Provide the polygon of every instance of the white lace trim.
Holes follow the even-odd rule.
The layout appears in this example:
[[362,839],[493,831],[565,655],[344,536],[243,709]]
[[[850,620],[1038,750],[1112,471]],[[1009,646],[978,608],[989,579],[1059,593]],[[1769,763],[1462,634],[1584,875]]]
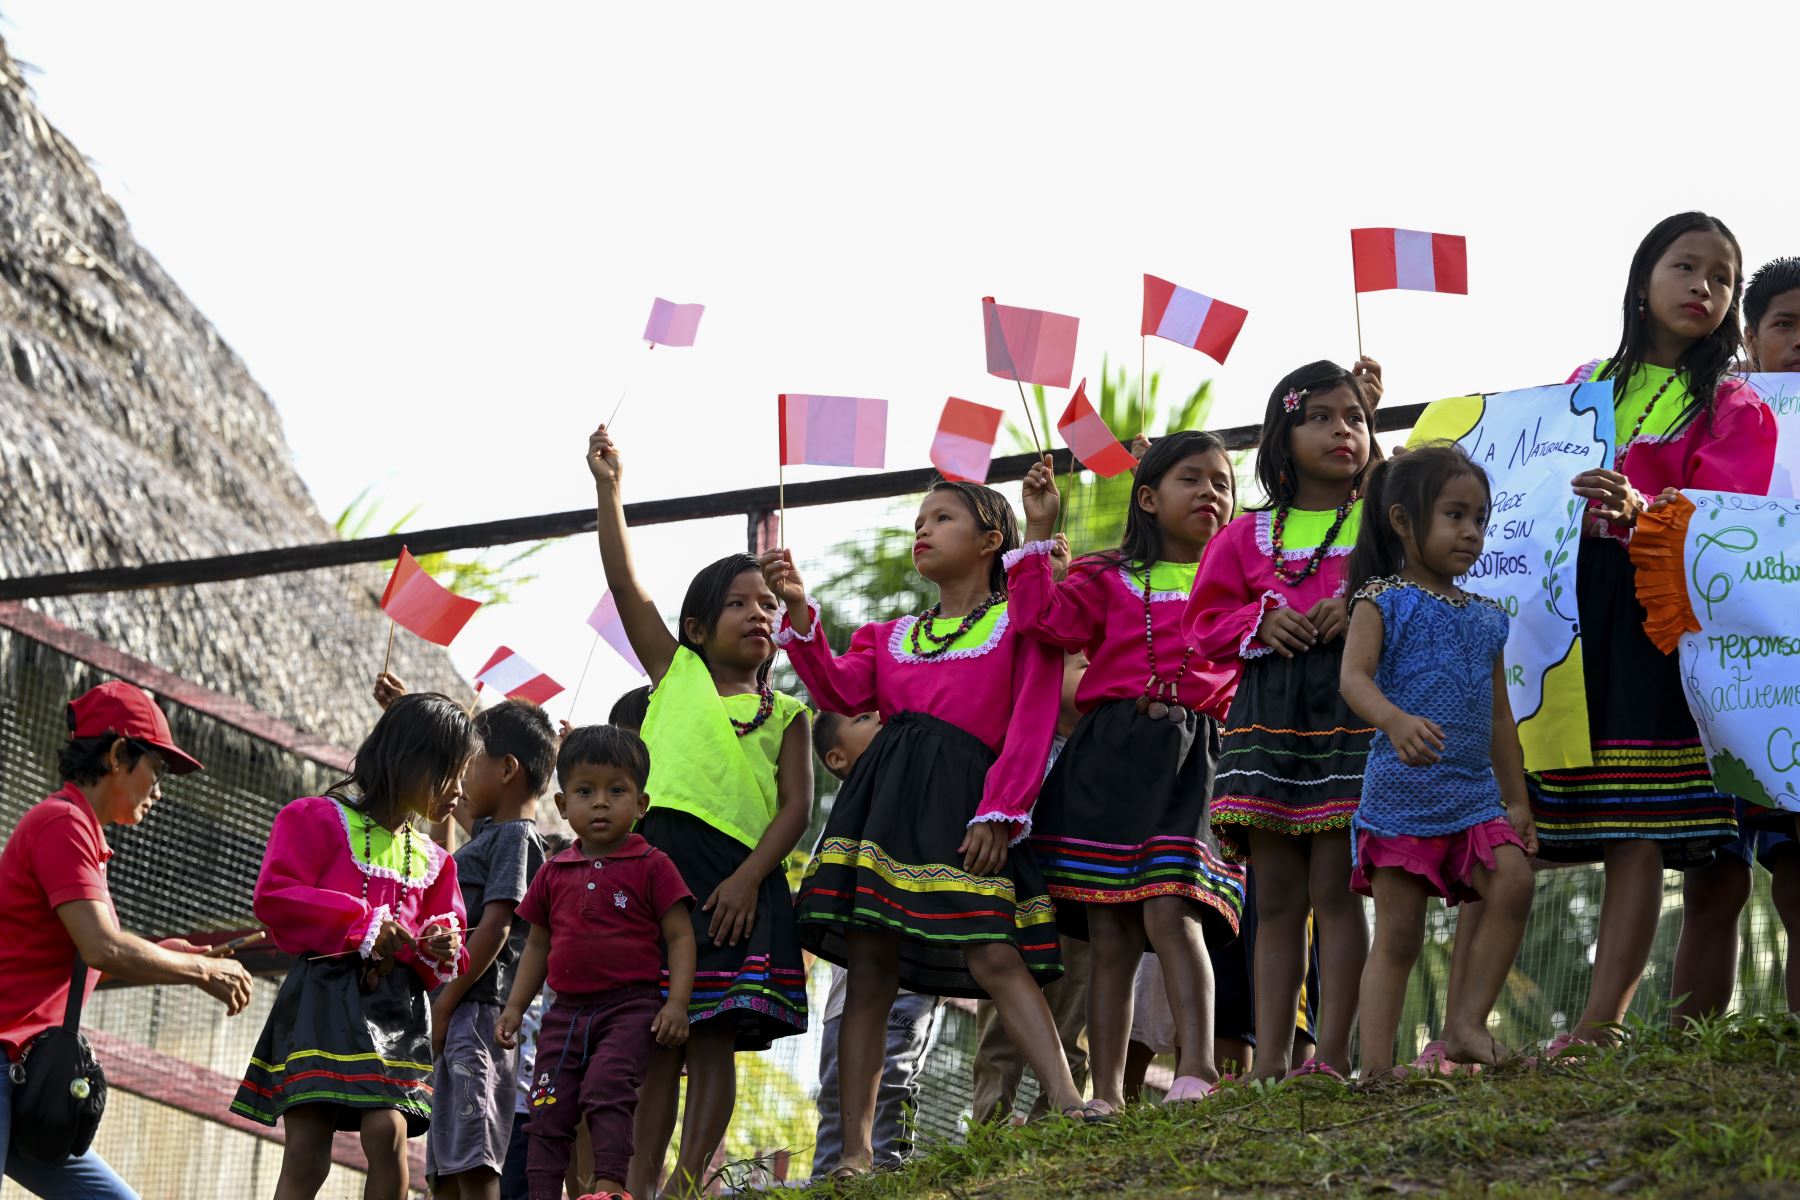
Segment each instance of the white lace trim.
[[1046,556],[1051,555],[1055,548],[1055,541],[1033,541],[1025,543],[1019,548],[1005,553],[1002,558],[1003,568],[1009,572],[1018,563],[1030,556],[1040,554]]
[[[1263,619],[1273,609],[1290,607],[1284,595],[1274,591],[1265,591],[1258,599],[1259,612],[1257,621],[1240,641],[1239,648],[1239,657],[1249,659],[1263,656],[1273,653],[1273,648],[1268,646],[1253,648],[1250,644],[1256,637]],[[1274,601],[1272,608],[1268,605],[1271,600]]]
[[1020,831],[1008,841],[1009,848],[1019,845],[1029,836],[1031,825],[1029,816],[1019,817],[997,812],[977,816],[968,823],[967,829],[981,823],[1013,822],[1020,826]]
[[817,635],[820,625],[820,607],[816,599],[808,595],[805,602],[811,618],[811,632],[803,635],[793,628],[791,621],[784,619],[783,625],[773,635],[773,643],[779,647],[785,647],[793,642],[810,643]]
[[359,955],[365,959],[378,959],[379,955],[373,954],[373,946],[379,935],[384,922],[391,918],[391,908],[384,904],[372,910],[369,924],[359,947]]
[[919,618],[910,615],[897,621],[891,634],[888,648],[892,657],[899,663],[938,663],[959,659],[970,659],[985,655],[998,645],[1009,627],[1010,610],[1003,610],[989,636],[979,645],[954,649],[927,657],[912,654],[907,644],[907,635]]
[[[1272,556],[1274,549],[1271,533],[1273,517],[1273,510],[1262,510],[1256,513],[1255,535],[1258,548],[1265,557]],[[1316,547],[1297,549],[1284,547],[1282,552],[1283,560],[1307,559],[1311,557]],[[1326,558],[1346,556],[1352,552],[1354,545],[1334,545],[1324,554]]]
[[[1120,564],[1117,569],[1119,577],[1127,589],[1132,595],[1142,598],[1144,594],[1144,588],[1139,585],[1133,572],[1125,564]],[[1191,594],[1188,590],[1175,589],[1171,590],[1153,590],[1150,597],[1152,603],[1188,600]]]
[[420,836],[419,840],[427,863],[427,873],[419,878],[409,878],[392,869],[365,863],[358,859],[354,834],[350,826],[348,809],[343,803],[328,797],[340,820],[351,860],[364,875],[388,880],[407,888],[427,889],[435,881],[446,855],[433,852],[436,848],[429,838]]
[[[457,977],[460,972],[459,962],[461,955],[461,948],[448,964],[441,964],[429,956],[420,955],[420,961],[424,963],[432,973],[440,985],[447,983]],[[434,923],[441,923],[452,932],[461,933],[461,923],[453,911],[425,918],[420,927],[422,931]]]

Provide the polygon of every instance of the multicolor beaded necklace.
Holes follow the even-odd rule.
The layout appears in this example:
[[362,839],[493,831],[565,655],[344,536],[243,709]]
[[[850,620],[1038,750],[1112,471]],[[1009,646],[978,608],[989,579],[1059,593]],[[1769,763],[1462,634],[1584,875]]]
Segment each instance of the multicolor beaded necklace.
[[1335,519],[1325,536],[1314,550],[1303,568],[1296,573],[1286,566],[1282,543],[1282,535],[1291,506],[1284,504],[1277,508],[1272,521],[1270,555],[1276,577],[1289,586],[1297,586],[1318,571],[1346,521],[1350,512],[1360,497],[1359,489],[1353,488],[1344,503],[1337,507]]
[[758,687],[759,705],[753,718],[748,721],[740,721],[734,717],[730,719],[736,734],[739,738],[747,736],[763,725],[769,718],[772,713],[774,705],[772,686],[766,681],[760,681]]
[[[1006,600],[1004,594],[997,591],[992,593],[966,615],[950,634],[940,637],[929,629],[930,622],[937,618],[941,610],[941,601],[935,603],[916,619],[909,633],[910,649],[915,658],[930,659],[945,654],[957,640],[968,632],[996,605]],[[925,649],[921,643],[921,637],[933,644],[931,649]]]
[[1155,720],[1166,720],[1176,724],[1185,724],[1190,714],[1188,709],[1179,702],[1179,683],[1184,677],[1195,648],[1191,642],[1186,643],[1180,665],[1172,677],[1164,681],[1157,670],[1152,615],[1151,564],[1146,564],[1142,581],[1146,649],[1150,672],[1143,695],[1136,700],[1136,711]]
[[1654,394],[1637,420],[1629,437],[1620,443],[1613,470],[1622,475],[1625,473],[1625,464],[1633,444],[1638,437],[1652,411],[1680,372],[1676,371],[1668,376]]

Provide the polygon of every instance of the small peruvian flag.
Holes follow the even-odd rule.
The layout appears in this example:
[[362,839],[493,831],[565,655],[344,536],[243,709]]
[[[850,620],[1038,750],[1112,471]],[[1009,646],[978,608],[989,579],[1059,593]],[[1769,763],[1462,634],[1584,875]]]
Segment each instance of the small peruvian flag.
[[1246,310],[1186,289],[1145,273],[1141,335],[1154,335],[1194,348],[1223,364],[1247,317]]
[[500,646],[476,675],[476,691],[490,685],[509,698],[522,698],[541,705],[564,690],[562,686],[540,671],[521,656],[505,646]]
[[1356,293],[1395,289],[1467,294],[1467,261],[1466,238],[1460,236],[1391,228],[1367,228],[1351,230]]
[[931,462],[946,480],[985,483],[1003,413],[998,409],[953,397],[947,399],[930,452]]
[[392,620],[428,641],[447,647],[481,605],[479,601],[458,597],[433,579],[403,546],[380,603],[382,608]]
[[1085,395],[1085,377],[1076,388],[1069,404],[1060,418],[1057,427],[1065,442],[1083,466],[1108,479],[1136,469],[1137,461],[1128,450],[1122,446],[1099,412],[1095,410]]

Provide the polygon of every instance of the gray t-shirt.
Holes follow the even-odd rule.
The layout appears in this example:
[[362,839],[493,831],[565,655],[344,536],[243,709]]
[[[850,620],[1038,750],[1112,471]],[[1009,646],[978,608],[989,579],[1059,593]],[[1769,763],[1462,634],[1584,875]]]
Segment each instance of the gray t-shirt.
[[[480,922],[485,905],[494,901],[521,901],[530,883],[547,858],[546,843],[532,821],[522,819],[499,823],[483,817],[472,828],[470,841],[454,853],[460,887],[471,929]],[[467,1001],[504,1005],[509,998],[517,966],[530,932],[529,923],[515,919],[506,942],[491,966],[464,995]]]

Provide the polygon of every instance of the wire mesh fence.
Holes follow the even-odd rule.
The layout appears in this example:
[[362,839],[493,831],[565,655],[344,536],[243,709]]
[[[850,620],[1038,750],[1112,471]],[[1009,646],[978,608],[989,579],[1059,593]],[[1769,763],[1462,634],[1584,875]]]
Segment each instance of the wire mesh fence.
[[[151,679],[139,678],[159,692],[178,741],[208,765],[204,773],[167,780],[163,799],[140,827],[108,829],[116,855],[108,868],[122,926],[152,937],[235,930],[255,925],[250,896],[273,816],[288,799],[320,792],[334,778],[333,750],[268,735],[219,704],[174,700]],[[228,1117],[226,1107],[275,993],[274,979],[260,981],[251,1010],[232,1020],[197,990],[170,988],[103,988],[85,1016],[106,1046],[140,1066],[112,1102],[96,1147],[144,1197],[237,1197],[272,1194],[281,1146]],[[930,590],[910,566],[915,494],[856,498],[787,512],[784,531],[813,593],[822,601],[827,636],[841,649],[857,623],[926,607]],[[62,709],[68,698],[123,670],[119,655],[94,653],[0,622],[0,832],[9,832],[26,808],[57,786],[55,755],[67,732]],[[826,974],[821,963],[812,974],[813,1028],[760,1054],[740,1056],[738,1101],[725,1143],[717,1188],[775,1186],[810,1174]],[[1572,1026],[1586,996],[1604,880],[1598,868],[1578,867],[1540,872],[1532,922],[1495,1016],[1495,1035],[1512,1045],[1539,1042]],[[952,1003],[942,1011],[915,1115],[919,1144],[961,1137],[970,1113],[976,1033],[971,1007]],[[1786,1006],[1781,975],[1787,949],[1765,873],[1759,872],[1738,929],[1742,942],[1735,1006],[1769,1012]],[[1434,906],[1403,1018],[1400,1050],[1416,1052],[1440,1025],[1456,914]],[[1129,482],[1063,474],[1063,529],[1077,554],[1116,544],[1130,497]],[[732,530],[774,530],[748,510],[737,518],[660,524],[633,531],[641,558],[666,553],[700,565],[745,544]],[[1669,1001],[1669,976],[1680,920],[1682,879],[1666,875],[1662,923],[1632,1012],[1655,1020]],[[346,1153],[324,1195],[360,1195],[360,1179]],[[812,829],[792,862],[798,866],[830,807],[829,778],[824,772]],[[1027,1079],[1015,1111],[1025,1113],[1037,1090]],[[805,694],[783,663],[777,684]],[[1002,487],[1017,504],[1017,484]]]

